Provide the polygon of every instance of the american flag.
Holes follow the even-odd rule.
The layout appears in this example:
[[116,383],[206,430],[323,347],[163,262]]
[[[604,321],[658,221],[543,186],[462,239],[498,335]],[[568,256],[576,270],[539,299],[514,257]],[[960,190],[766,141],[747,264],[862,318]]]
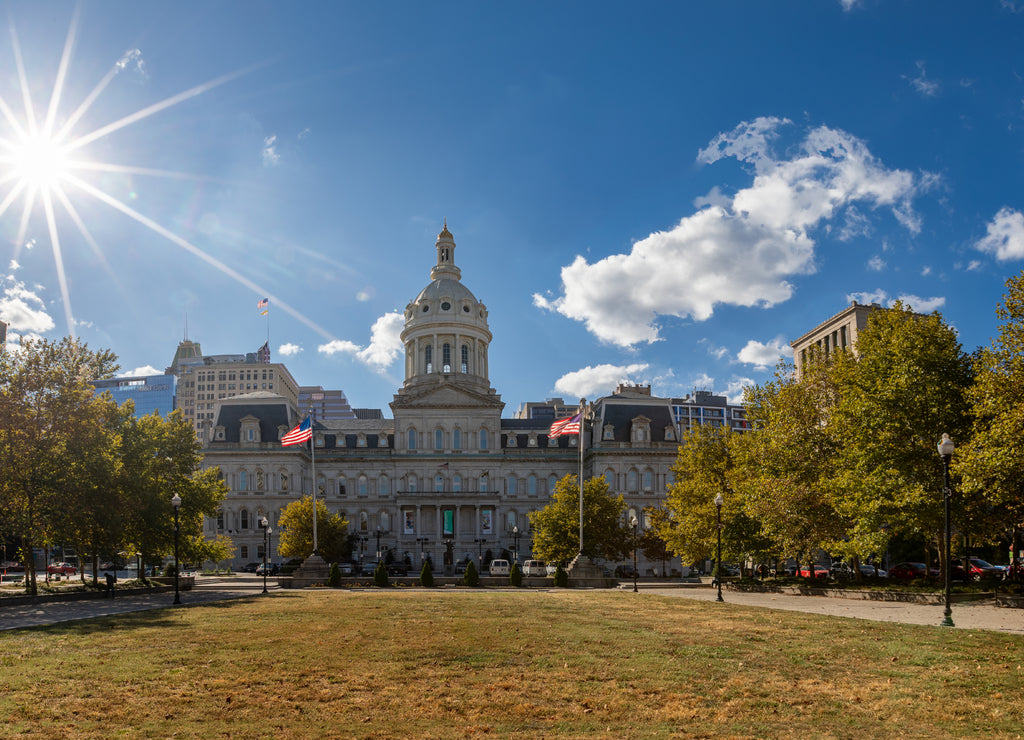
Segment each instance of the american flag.
[[548,437],[552,438],[564,435],[576,435],[580,434],[581,413],[572,417],[556,420],[551,426]]
[[264,298],[259,300],[257,305],[259,309],[267,308],[269,304],[269,300],[268,298]]
[[312,424],[311,417],[307,416],[300,424],[286,434],[281,440],[282,446],[286,446],[304,443],[312,438]]

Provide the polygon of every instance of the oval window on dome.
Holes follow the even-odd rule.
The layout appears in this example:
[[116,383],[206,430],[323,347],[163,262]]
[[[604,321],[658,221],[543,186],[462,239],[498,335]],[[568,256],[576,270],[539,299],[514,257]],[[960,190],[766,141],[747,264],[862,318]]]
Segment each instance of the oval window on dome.
[[451,306],[450,302],[444,301],[446,302],[442,302],[441,306],[442,310],[446,310],[444,311],[450,310]]
[[425,304],[422,309],[423,312],[427,312],[429,310],[429,306]]
[[469,313],[470,311],[470,309],[468,305],[465,305],[462,307],[464,312]]

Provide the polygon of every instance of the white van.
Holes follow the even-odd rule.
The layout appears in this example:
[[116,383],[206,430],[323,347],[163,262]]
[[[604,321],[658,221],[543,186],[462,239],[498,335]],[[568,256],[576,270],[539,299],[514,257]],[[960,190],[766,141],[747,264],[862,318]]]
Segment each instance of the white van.
[[525,560],[523,566],[523,574],[528,577],[534,576],[545,577],[547,574],[546,563],[542,560]]
[[489,573],[490,576],[508,576],[510,573],[510,565],[508,560],[502,559],[495,559],[490,562]]

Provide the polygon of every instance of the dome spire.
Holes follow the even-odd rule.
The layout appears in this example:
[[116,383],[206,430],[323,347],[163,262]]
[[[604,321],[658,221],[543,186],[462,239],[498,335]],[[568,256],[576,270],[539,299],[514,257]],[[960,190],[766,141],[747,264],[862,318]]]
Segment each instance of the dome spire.
[[461,280],[461,271],[455,264],[454,260],[455,242],[452,234],[448,229],[445,217],[443,229],[438,235],[435,245],[437,254],[437,261],[431,272],[431,279],[436,280],[443,277],[451,278],[457,280]]

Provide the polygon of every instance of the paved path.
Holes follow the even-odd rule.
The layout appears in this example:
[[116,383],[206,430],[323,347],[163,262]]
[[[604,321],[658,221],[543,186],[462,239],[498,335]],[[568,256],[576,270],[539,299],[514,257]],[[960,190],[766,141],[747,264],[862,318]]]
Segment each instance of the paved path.
[[[769,593],[736,592],[725,589],[722,599],[729,604],[785,610],[887,622],[939,626],[943,617],[943,606],[939,605],[837,598]],[[952,618],[956,628],[992,630],[1024,635],[1024,609],[1000,607],[991,602],[970,602],[952,605]],[[653,587],[640,588],[642,593],[708,601],[715,601],[717,594],[716,590],[708,587],[688,588],[661,588]]]
[[[725,603],[888,622],[939,626],[942,619],[943,606],[766,593],[736,592],[725,590],[723,596]],[[0,606],[0,631],[38,626],[173,606],[173,591],[164,593],[64,602],[56,602],[19,606]],[[1024,635],[1024,609],[1001,608],[985,601],[953,605],[952,614],[956,628],[992,630]],[[241,574],[228,578],[198,576],[194,590],[180,592],[182,606],[233,598],[253,596],[262,592],[263,578]],[[648,594],[707,601],[715,600],[717,591],[708,587],[664,587],[653,584],[641,584],[640,597]],[[277,590],[276,582],[269,580],[268,589]]]
[[[57,601],[15,606],[0,606],[0,631],[24,628],[140,611],[172,607],[174,598],[173,591],[150,594],[121,595],[111,599],[103,598],[72,601]],[[227,599],[253,596],[262,592],[263,584],[262,578],[246,575],[223,578],[198,576],[194,589],[179,592],[182,607]],[[277,589],[276,583],[268,579],[268,589]]]

